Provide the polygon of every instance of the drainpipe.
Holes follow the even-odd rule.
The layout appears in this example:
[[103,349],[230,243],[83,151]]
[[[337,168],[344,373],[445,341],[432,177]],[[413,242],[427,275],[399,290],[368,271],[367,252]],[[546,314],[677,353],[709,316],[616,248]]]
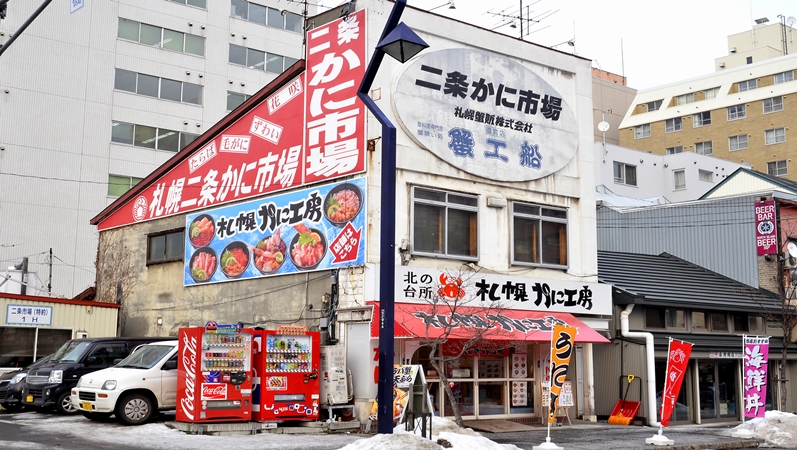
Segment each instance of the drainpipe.
[[636,338],[645,338],[646,342],[647,369],[648,417],[649,426],[660,426],[660,424],[656,419],[656,402],[655,371],[654,339],[652,333],[644,332],[633,332],[629,331],[629,316],[635,305],[631,304],[626,307],[621,313],[620,319],[621,327],[621,334],[623,337]]

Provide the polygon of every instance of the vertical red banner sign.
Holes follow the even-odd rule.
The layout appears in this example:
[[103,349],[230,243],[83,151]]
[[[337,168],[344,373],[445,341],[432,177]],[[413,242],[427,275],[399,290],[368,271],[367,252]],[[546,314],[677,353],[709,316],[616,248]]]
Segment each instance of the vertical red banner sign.
[[667,366],[662,403],[661,422],[662,426],[668,426],[677,400],[687,367],[693,344],[681,341],[671,340],[669,346]]
[[759,256],[769,254],[774,254],[778,253],[777,233],[775,211],[775,203],[772,199],[771,201],[759,202],[755,203],[756,229],[756,239],[757,253]]
[[310,183],[365,171],[365,126],[366,108],[356,95],[366,69],[365,9],[354,13],[308,32],[307,37],[307,67],[305,109],[305,142],[307,153],[305,164],[305,182]]
[[766,405],[767,379],[767,375],[769,348],[769,337],[749,336],[744,336],[744,361],[743,372],[744,402],[745,408],[744,413],[745,417],[750,418],[765,417]]
[[551,386],[548,419],[548,424],[554,424],[556,416],[556,410],[558,403],[566,377],[569,366],[570,360],[574,350],[574,341],[576,334],[576,328],[555,324],[552,332],[551,349]]

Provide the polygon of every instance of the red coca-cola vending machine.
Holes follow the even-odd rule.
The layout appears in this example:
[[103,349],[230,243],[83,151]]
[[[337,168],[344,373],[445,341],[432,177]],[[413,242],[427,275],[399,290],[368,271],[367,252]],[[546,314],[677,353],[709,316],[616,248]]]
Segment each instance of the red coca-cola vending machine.
[[253,356],[253,395],[252,420],[261,422],[301,420],[306,421],[318,420],[319,416],[320,379],[319,374],[320,332],[308,332],[304,326],[282,326],[275,330],[264,330],[254,331]]
[[252,404],[252,334],[254,330],[242,328],[240,324],[221,325],[211,321],[204,327],[180,328],[178,336],[179,345],[176,420],[182,422],[217,422],[250,421]]

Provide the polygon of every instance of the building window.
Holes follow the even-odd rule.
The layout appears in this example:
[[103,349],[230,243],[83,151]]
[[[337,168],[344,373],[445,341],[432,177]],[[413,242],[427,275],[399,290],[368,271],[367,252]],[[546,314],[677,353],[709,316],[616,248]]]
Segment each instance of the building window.
[[741,135],[733,136],[729,137],[729,150],[732,151],[742,150],[748,148],[748,136],[745,134]]
[[251,97],[250,95],[239,93],[232,92],[228,91],[227,94],[227,112],[231,111],[235,109],[242,104]]
[[138,147],[154,149],[175,152],[181,150],[196,139],[199,135],[158,128],[139,125],[116,121],[112,121],[112,142],[132,145]]
[[670,147],[665,149],[665,153],[668,155],[676,154],[678,153],[682,153],[683,151],[683,146],[677,146],[673,147]]
[[695,144],[695,153],[703,155],[713,155],[713,146],[712,141],[705,141],[701,142]]
[[713,182],[713,172],[711,171],[699,169],[699,178],[702,182],[703,181]]
[[788,174],[787,165],[787,160],[778,160],[780,161],[767,162],[767,174],[774,176],[784,176]]
[[674,188],[675,190],[686,189],[685,169],[673,170]]
[[252,49],[232,44],[229,44],[229,63],[239,65],[255,69],[263,70],[274,73],[281,73],[295,63],[296,59]]
[[183,260],[184,248],[184,231],[180,230],[154,235],[148,235],[148,241],[147,264],[175,261]]
[[710,317],[711,331],[728,331],[728,318],[726,312],[711,312]]
[[[667,316],[673,316],[677,320],[677,314],[669,314],[671,310],[658,307],[645,307],[645,328],[667,328],[669,320],[673,318]],[[676,309],[671,311],[677,311]]]
[[740,92],[742,92],[755,89],[757,88],[757,80],[755,79],[752,79],[740,82],[737,83],[739,93]]
[[686,94],[680,95],[675,97],[676,101],[676,105],[681,105],[694,102],[694,94],[692,93],[688,93],[690,94]]
[[143,178],[115,175],[108,174],[108,196],[119,197],[143,180]]
[[302,16],[294,13],[264,6],[244,0],[231,0],[231,12],[229,16],[246,20],[263,25],[282,29],[293,32],[300,33],[303,31]]
[[642,124],[644,125],[639,125],[634,127],[634,138],[637,139],[647,138],[650,137],[650,124]]
[[712,312],[694,311],[691,313],[692,321],[692,327],[693,331],[729,331],[728,326],[728,318],[726,312]]
[[677,132],[682,130],[682,120],[680,116],[675,118],[665,120],[665,133]]
[[168,29],[154,26],[123,18],[119,18],[118,33],[119,38],[136,42],[150,46],[200,56],[204,56],[205,43],[205,38]]
[[764,317],[744,313],[732,313],[732,319],[734,326],[734,332],[738,333],[741,332],[764,332]]
[[[45,356],[55,352],[61,346],[72,338],[72,329],[53,329],[48,326],[38,327],[31,325],[0,327],[0,367],[7,368],[22,368]],[[4,396],[9,382],[3,379],[3,394]]]
[[685,329],[685,310],[681,309],[671,309],[667,308],[665,312],[665,324],[667,328],[676,328]]
[[636,170],[636,166],[630,165],[624,163],[618,162],[614,162],[614,179],[615,183],[629,185],[633,186],[637,186]]
[[746,112],[744,103],[739,105],[729,106],[727,109],[728,121],[740,119],[746,117]]
[[708,89],[704,91],[705,99],[709,99],[716,98],[719,93],[719,87],[715,87],[715,88]]
[[697,128],[709,125],[711,125],[711,115],[710,111],[698,113],[693,115],[693,127]]
[[775,128],[777,129],[765,130],[765,144],[768,145],[780,143],[785,142],[785,128]]
[[648,112],[656,111],[657,110],[661,107],[663,99],[650,102],[646,103],[646,107]]
[[781,111],[783,110],[783,97],[781,96],[771,98],[763,100],[763,110],[764,114]]
[[200,8],[206,9],[206,0],[167,0],[169,1],[182,4],[186,4],[190,6],[194,6]]
[[753,58],[752,56],[748,56],[747,58],[746,56],[746,64],[752,64],[753,62]]
[[692,327],[693,331],[708,331],[708,325],[706,321],[706,313],[701,311],[694,311],[691,313],[692,321]]
[[568,263],[567,256],[567,210],[563,209],[513,202],[512,206],[513,228],[512,262],[518,264],[529,264],[566,267]]
[[202,94],[203,86],[190,83],[167,79],[128,71],[120,69],[116,69],[115,76],[115,89],[152,97],[186,103],[202,105]]
[[413,187],[413,253],[470,260],[478,260],[478,197],[471,195],[418,187]]
[[779,73],[774,75],[774,84],[779,84],[792,81],[794,80],[794,75],[793,71],[787,71],[785,72]]

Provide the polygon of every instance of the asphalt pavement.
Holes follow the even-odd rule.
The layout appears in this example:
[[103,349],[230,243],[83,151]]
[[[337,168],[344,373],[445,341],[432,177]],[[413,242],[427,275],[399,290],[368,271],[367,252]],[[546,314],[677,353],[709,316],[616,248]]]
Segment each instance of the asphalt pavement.
[[[572,425],[564,425],[552,427],[550,432],[551,442],[567,450],[622,450],[645,449],[649,450],[657,448],[676,450],[715,449],[741,449],[756,448],[765,441],[758,439],[746,439],[731,437],[731,430],[739,423],[708,426],[694,425],[674,426],[663,429],[663,435],[674,442],[672,446],[656,446],[646,443],[646,439],[651,438],[658,434],[659,427],[609,425],[605,422],[592,423],[588,422],[574,421]],[[533,431],[492,433],[480,431],[483,436],[495,442],[505,444],[513,444],[525,450],[529,450],[545,442],[548,435],[547,427],[535,426]]]

